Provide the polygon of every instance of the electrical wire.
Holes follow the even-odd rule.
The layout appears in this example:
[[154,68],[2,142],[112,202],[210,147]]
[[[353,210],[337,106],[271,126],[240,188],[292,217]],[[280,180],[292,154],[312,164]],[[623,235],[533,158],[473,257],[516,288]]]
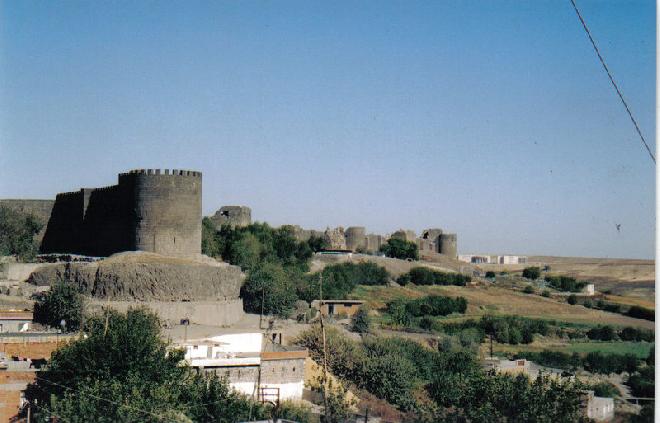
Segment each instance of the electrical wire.
[[574,0],[570,0],[571,3],[588,37],[598,57],[598,58],[609,78],[611,83],[625,108],[642,142],[653,162],[656,163],[655,157],[645,139],[640,129],[638,124],[613,77],[592,36],[590,31],[577,6]]

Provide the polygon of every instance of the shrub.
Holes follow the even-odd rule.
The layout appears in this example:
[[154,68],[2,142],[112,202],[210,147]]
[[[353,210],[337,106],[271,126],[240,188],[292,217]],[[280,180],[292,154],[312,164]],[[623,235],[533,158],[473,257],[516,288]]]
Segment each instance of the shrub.
[[564,276],[549,276],[545,276],[545,281],[552,287],[558,290],[566,292],[579,292],[588,284],[585,282],[578,282],[575,278]]
[[567,301],[568,304],[573,305],[577,304],[577,297],[574,295],[572,294],[568,296]]
[[491,279],[496,277],[496,275],[494,271],[488,271],[485,273],[485,277],[487,278],[491,278]]
[[527,294],[531,294],[535,293],[535,290],[533,286],[529,285],[527,285],[523,290],[523,292]]
[[[416,285],[449,285],[464,286],[466,283],[471,281],[471,277],[463,275],[459,273],[451,273],[436,271],[426,267],[415,267],[408,272],[406,279]],[[403,275],[398,279],[403,279]]]
[[592,300],[588,299],[583,302],[583,306],[587,308],[592,308],[593,306]]
[[626,314],[631,317],[636,318],[654,321],[654,310],[649,309],[639,306],[635,305],[630,307],[630,308]]
[[369,309],[364,305],[359,308],[352,320],[352,331],[359,333],[366,333],[370,332],[371,326],[371,318],[369,315]]
[[636,397],[642,397],[651,398],[655,396],[655,377],[654,366],[647,366],[629,377],[627,383],[631,388],[632,394]]
[[592,340],[609,341],[614,340],[616,336],[614,329],[608,325],[603,326],[598,326],[589,330],[587,333],[587,337]]
[[539,267],[525,267],[527,268],[523,269],[522,275],[523,277],[531,280],[535,280],[539,278],[541,273]]
[[549,290],[548,291],[547,289],[542,291],[541,296],[548,298],[550,298],[551,294]]

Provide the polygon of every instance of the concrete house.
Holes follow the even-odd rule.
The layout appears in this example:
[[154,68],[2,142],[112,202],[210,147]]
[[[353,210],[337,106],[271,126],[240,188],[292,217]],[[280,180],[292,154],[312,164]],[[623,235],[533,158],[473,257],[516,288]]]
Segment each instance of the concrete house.
[[28,311],[15,311],[0,311],[0,333],[10,333],[25,332],[29,330],[32,324],[33,318],[33,313]]

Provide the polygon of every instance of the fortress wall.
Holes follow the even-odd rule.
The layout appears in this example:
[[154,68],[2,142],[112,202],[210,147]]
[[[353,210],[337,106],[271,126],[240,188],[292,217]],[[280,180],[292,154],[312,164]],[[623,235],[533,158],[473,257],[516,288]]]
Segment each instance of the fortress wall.
[[119,185],[131,193],[135,212],[132,218],[132,249],[155,252],[163,255],[186,256],[201,254],[202,184],[202,176],[200,172],[175,170],[173,172],[147,169],[120,175]]
[[42,253],[79,253],[81,249],[80,240],[82,236],[82,228],[84,204],[83,191],[77,191],[75,192],[61,193],[57,195],[45,233],[42,242],[40,249]]
[[366,227],[350,227],[345,230],[346,245],[347,249],[354,251],[360,248],[366,249],[367,245],[366,232]]
[[120,186],[115,185],[108,187],[93,189],[83,189],[84,205],[85,212],[82,231],[84,236],[81,240],[81,252],[86,255],[99,256],[107,256],[119,251],[126,251],[131,249],[131,239],[130,234],[132,209],[131,204],[131,194]]
[[189,319],[191,323],[203,325],[222,326],[229,326],[234,324],[246,315],[243,310],[243,303],[241,299],[232,299],[234,300],[216,301],[201,301],[179,302],[155,301],[140,302],[128,301],[90,301],[90,309],[99,311],[104,307],[108,306],[117,310],[124,312],[132,307],[141,306],[145,306],[157,313],[162,320],[167,320],[173,323],[179,323],[181,319]]
[[440,235],[439,242],[440,242],[439,253],[446,255],[453,258],[457,257],[457,234],[448,234],[444,233]]

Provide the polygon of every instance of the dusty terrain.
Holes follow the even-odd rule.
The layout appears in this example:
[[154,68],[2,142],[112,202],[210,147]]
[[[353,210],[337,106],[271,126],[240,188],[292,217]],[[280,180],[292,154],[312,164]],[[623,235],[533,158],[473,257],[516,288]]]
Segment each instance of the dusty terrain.
[[588,308],[578,305],[573,306],[563,302],[531,294],[527,294],[503,288],[493,287],[424,286],[418,287],[408,286],[402,287],[365,286],[358,289],[354,294],[355,298],[366,300],[372,308],[381,308],[385,306],[386,302],[399,297],[415,298],[431,294],[453,296],[464,296],[468,301],[468,309],[465,316],[477,318],[485,314],[517,315],[534,318],[553,319],[567,322],[591,324],[608,324],[622,326],[632,326],[654,329],[654,322],[629,317],[621,315]]
[[71,263],[63,263],[39,269],[32,273],[28,281],[36,286],[47,286],[58,279],[69,281],[77,285],[82,293],[96,298],[119,301],[208,301],[237,299],[244,276],[239,267],[220,262],[207,258],[192,260],[161,256],[153,253],[127,252],[114,255],[106,259],[90,263],[75,262]]

